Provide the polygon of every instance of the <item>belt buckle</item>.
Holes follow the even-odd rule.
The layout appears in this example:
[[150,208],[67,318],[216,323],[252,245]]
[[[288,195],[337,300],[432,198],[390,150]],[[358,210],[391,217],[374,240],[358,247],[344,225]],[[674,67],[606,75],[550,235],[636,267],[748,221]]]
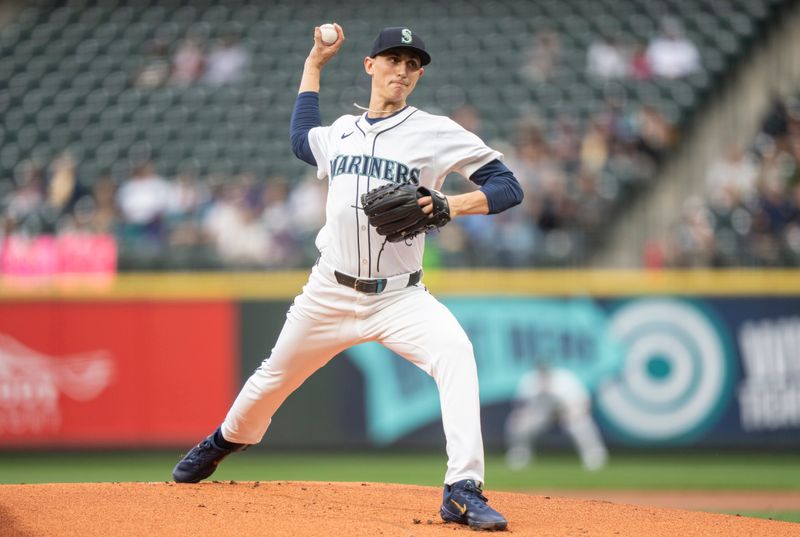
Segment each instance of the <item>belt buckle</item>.
[[374,292],[373,290],[372,281],[363,279],[359,278],[356,278],[353,287],[357,291],[368,294]]
[[358,291],[367,294],[377,294],[382,292],[385,288],[387,283],[387,279],[364,279],[356,278],[354,284],[353,288]]

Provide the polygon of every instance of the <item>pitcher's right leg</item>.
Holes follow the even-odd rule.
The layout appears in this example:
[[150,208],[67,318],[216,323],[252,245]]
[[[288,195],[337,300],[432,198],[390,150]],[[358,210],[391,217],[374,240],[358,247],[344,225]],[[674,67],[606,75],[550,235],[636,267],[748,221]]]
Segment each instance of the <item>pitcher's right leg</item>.
[[247,380],[219,429],[192,449],[174,468],[173,476],[177,482],[197,482],[210,476],[224,457],[247,446],[261,441],[271,421],[273,415],[286,398],[314,372],[343,350],[356,343],[353,316],[341,310],[348,308],[348,296],[340,296],[342,288],[321,278],[315,268],[309,282],[289,310],[286,320],[271,354]]
[[287,315],[287,319],[270,356],[264,360],[246,382],[228,413],[221,427],[223,437],[231,442],[246,444],[255,444],[261,441],[275,412],[290,394],[296,389],[313,373],[341,351],[352,345],[351,338],[347,336],[348,328],[342,324],[347,322],[339,312],[330,312],[331,317],[323,318],[308,315],[297,303],[303,304],[299,296]]

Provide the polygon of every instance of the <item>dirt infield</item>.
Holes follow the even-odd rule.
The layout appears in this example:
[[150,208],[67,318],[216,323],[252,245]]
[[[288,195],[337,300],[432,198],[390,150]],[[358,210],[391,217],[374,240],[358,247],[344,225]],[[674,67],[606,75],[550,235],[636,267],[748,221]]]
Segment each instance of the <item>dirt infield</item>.
[[[0,537],[92,537],[137,536],[178,537],[209,535],[217,537],[310,536],[451,536],[470,531],[462,526],[443,523],[437,514],[442,490],[430,487],[365,483],[273,482],[217,482],[189,485],[158,483],[51,484],[41,485],[0,485]],[[752,518],[616,503],[605,501],[487,491],[491,503],[508,517],[510,535],[531,537],[712,536],[800,536],[800,525]]]

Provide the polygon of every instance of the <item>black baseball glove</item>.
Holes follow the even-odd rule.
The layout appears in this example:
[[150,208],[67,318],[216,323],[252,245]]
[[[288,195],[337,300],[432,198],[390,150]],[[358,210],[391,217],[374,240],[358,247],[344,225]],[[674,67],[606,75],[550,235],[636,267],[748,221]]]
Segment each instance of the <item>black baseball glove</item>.
[[[374,226],[379,234],[386,236],[389,242],[398,242],[415,237],[417,234],[440,228],[450,221],[450,211],[447,199],[441,192],[415,185],[389,183],[361,195],[361,201],[364,211],[368,218],[370,225]],[[429,215],[424,213],[416,200],[429,195],[433,201],[433,212]]]

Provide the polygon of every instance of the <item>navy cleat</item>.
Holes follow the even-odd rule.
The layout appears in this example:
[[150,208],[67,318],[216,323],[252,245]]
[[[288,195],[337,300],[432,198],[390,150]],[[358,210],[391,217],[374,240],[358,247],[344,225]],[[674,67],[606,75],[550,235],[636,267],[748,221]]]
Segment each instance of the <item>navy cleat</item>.
[[443,503],[440,509],[440,515],[445,522],[453,522],[467,525],[474,530],[498,531],[507,529],[508,522],[502,515],[487,505],[488,500],[483,494],[479,485],[474,480],[463,480],[444,487]]
[[249,446],[245,445],[234,448],[227,448],[219,447],[214,441],[214,432],[212,434],[190,450],[174,468],[172,474],[175,481],[179,483],[196,483],[212,475],[221,461],[233,452],[246,449]]

